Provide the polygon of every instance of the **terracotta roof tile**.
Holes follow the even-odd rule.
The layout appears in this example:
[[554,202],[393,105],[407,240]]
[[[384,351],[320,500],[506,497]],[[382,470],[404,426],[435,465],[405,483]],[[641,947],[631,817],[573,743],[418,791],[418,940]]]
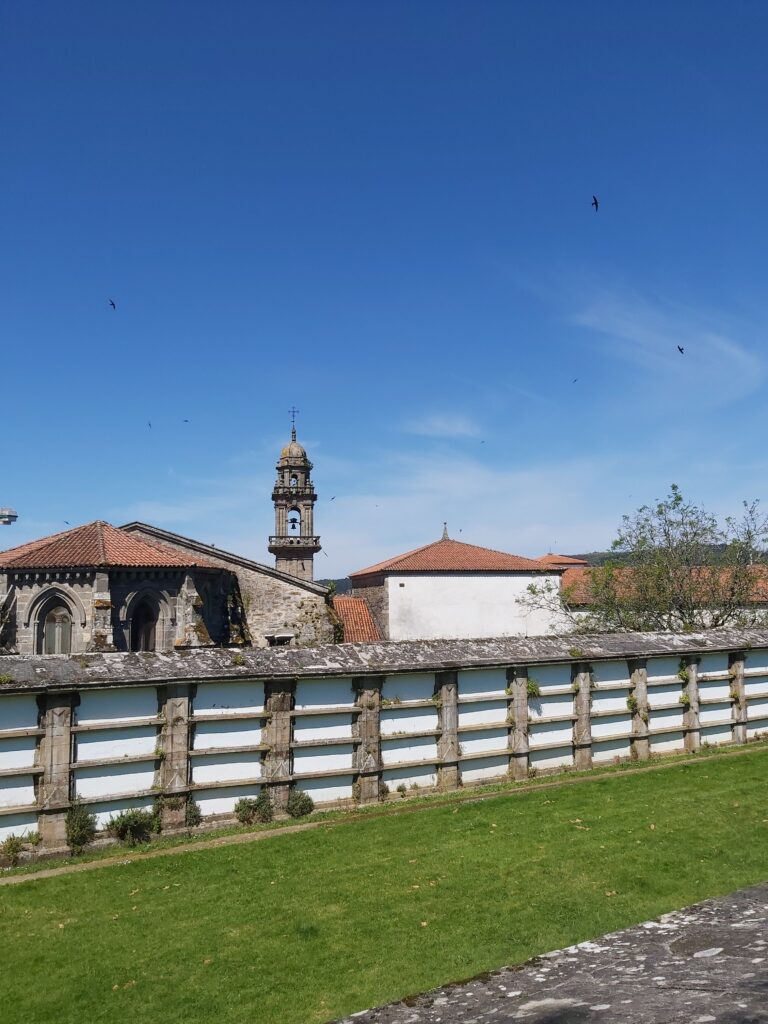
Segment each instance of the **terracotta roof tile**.
[[365,599],[346,595],[338,595],[333,598],[333,608],[343,624],[345,643],[366,642],[377,642],[382,639],[373,618],[369,607]]
[[115,528],[106,522],[98,521],[26,543],[0,553],[0,569],[48,569],[94,567],[215,567],[203,559],[186,557],[169,547],[140,539]]
[[502,572],[513,571],[544,572],[548,569],[539,561],[449,539],[443,539],[350,574],[351,578],[377,573],[434,571],[457,572]]
[[[566,569],[561,578],[561,589],[568,590],[568,599],[570,604],[578,606],[588,606],[594,603],[590,577],[593,567],[575,567]],[[755,565],[750,567],[750,574],[753,580],[753,592],[751,598],[753,602],[761,604],[768,603],[768,565]],[[628,567],[619,567],[614,571],[619,591],[626,597],[630,597],[632,593],[633,570]],[[702,586],[702,601],[706,603],[708,587],[707,574],[715,570],[701,566],[696,571]],[[722,574],[728,570],[719,570]]]
[[571,556],[548,553],[537,560],[548,567],[586,567],[590,564],[586,560],[577,558]]

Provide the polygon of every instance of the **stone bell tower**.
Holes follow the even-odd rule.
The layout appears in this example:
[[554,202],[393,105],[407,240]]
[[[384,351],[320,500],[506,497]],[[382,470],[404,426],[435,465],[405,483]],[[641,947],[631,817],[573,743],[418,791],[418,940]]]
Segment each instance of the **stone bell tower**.
[[277,477],[272,495],[275,511],[275,534],[269,537],[269,552],[275,555],[275,568],[308,581],[313,581],[313,558],[321,549],[318,536],[314,535],[313,518],[313,508],[317,497],[310,476],[313,467],[303,446],[296,441],[295,410],[291,410],[293,421],[290,443],[282,448],[277,467]]

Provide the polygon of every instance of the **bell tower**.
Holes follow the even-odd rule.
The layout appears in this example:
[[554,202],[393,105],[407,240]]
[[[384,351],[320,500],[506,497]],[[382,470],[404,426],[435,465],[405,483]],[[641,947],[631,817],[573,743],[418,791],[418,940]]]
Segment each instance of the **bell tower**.
[[313,518],[313,508],[317,498],[310,475],[313,467],[304,448],[296,439],[295,416],[298,410],[291,409],[292,425],[290,442],[282,448],[276,468],[277,476],[272,495],[275,511],[275,534],[269,537],[269,552],[275,555],[275,568],[307,581],[313,581],[313,558],[321,549],[318,536],[314,535]]

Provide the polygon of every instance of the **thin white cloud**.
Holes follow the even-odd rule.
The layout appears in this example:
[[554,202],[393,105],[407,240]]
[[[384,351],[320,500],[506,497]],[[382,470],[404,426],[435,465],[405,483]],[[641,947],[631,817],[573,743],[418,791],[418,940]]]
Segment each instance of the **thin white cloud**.
[[469,417],[461,414],[431,414],[407,422],[402,426],[405,432],[420,436],[438,438],[472,438],[481,436],[481,429],[478,424]]
[[665,395],[672,389],[686,388],[687,396],[699,406],[715,407],[726,404],[758,389],[765,378],[765,362],[744,338],[753,333],[746,325],[728,322],[728,318],[661,301],[654,304],[638,297],[616,292],[604,292],[568,318],[573,323],[598,333],[602,338],[600,347],[603,352],[633,365],[653,376]]

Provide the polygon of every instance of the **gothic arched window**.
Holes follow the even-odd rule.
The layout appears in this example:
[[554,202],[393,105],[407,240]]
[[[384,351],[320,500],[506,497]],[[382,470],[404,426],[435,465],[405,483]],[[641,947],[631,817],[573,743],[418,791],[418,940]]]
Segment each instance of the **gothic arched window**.
[[41,654],[67,654],[71,653],[72,621],[69,610],[64,604],[55,604],[48,612],[43,620],[39,644]]
[[156,630],[158,618],[157,612],[150,602],[143,599],[136,607],[131,617],[130,626],[130,650],[139,652],[146,651],[154,651],[156,647]]

